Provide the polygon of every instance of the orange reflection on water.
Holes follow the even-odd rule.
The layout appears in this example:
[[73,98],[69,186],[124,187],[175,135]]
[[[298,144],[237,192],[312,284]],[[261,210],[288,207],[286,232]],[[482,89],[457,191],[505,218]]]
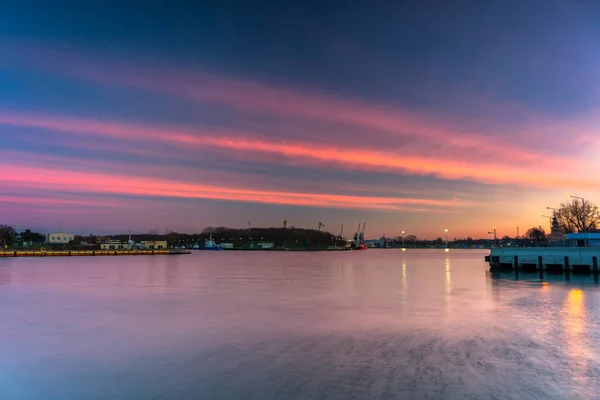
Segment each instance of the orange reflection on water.
[[445,284],[446,294],[450,294],[451,288],[451,284],[450,265],[450,259],[446,257],[445,262]]
[[572,374],[573,388],[578,396],[585,397],[589,395],[590,381],[587,372],[589,361],[592,355],[588,343],[586,324],[587,312],[585,305],[585,293],[580,289],[571,289],[568,293],[567,297],[563,306],[565,347],[567,356],[570,358],[571,362],[570,370]]
[[444,299],[445,303],[445,308],[446,316],[450,316],[452,313],[452,307],[451,300],[452,302],[451,293],[452,287],[450,267],[451,267],[451,262],[449,257],[446,257],[445,262],[445,295]]
[[404,258],[402,261],[402,286],[403,292],[406,292],[407,284],[407,266],[406,261]]

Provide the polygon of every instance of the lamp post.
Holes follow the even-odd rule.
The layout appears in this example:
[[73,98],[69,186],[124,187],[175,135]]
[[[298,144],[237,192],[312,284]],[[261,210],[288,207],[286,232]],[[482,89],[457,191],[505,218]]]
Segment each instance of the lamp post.
[[557,213],[560,210],[552,207],[546,207],[546,209],[551,210],[553,210],[553,216],[555,217]]
[[580,199],[582,200],[582,216],[584,232],[584,247],[587,247],[587,234],[586,223],[587,215],[585,215],[585,201],[583,197],[575,196],[570,196],[571,198]]
[[448,229],[443,230],[445,231],[445,235],[446,247],[448,247]]
[[493,247],[496,247],[496,227],[494,227],[493,231],[488,232],[488,234],[493,234]]
[[402,246],[404,249],[405,245],[405,235],[404,237],[405,231],[402,231]]

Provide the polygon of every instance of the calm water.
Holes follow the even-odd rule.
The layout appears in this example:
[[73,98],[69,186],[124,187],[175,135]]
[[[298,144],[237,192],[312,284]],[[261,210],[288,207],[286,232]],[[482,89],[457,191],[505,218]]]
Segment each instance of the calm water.
[[537,276],[489,276],[481,251],[371,250],[366,252],[324,253],[205,252],[187,256],[0,259],[0,399],[463,399],[598,398],[600,391],[600,308],[600,291],[592,278],[554,278],[542,283]]

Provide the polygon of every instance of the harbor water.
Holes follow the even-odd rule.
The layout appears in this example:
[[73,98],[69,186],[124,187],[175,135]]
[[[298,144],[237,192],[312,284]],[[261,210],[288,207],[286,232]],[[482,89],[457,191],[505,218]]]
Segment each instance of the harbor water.
[[359,252],[196,252],[191,255],[156,257],[9,258],[0,260],[0,399],[257,399],[580,399],[597,398],[600,391],[600,291],[592,276],[545,276],[507,273],[491,274],[484,260],[485,250],[383,250]]

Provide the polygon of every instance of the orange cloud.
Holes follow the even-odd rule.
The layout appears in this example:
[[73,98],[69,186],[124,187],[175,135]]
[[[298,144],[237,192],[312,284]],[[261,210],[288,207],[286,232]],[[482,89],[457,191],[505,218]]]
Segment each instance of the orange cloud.
[[0,203],[12,203],[22,205],[36,206],[43,205],[69,205],[101,207],[116,207],[120,205],[116,202],[112,202],[102,201],[101,203],[90,200],[64,199],[58,198],[41,198],[38,196],[34,197],[28,196],[2,195],[0,198]]
[[[533,126],[504,125],[496,121],[484,121],[473,119],[461,119],[452,116],[392,107],[318,93],[313,93],[262,84],[213,74],[166,68],[129,68],[113,64],[110,75],[103,69],[79,63],[80,69],[68,69],[72,76],[80,76],[94,81],[132,87],[190,99],[205,103],[219,104],[241,111],[267,116],[283,116],[334,123],[342,128],[347,125],[365,130],[364,140],[373,134],[386,135],[399,140],[416,140],[435,145],[443,145],[445,150],[457,152],[472,157],[482,154],[500,159],[504,158],[523,163],[546,163],[547,155],[533,147],[515,146],[529,136],[544,138],[540,131],[549,131],[548,121],[536,121],[539,131]],[[498,131],[514,130],[513,141],[494,135]],[[564,165],[570,164],[572,160],[555,153],[553,158]],[[494,125],[494,131],[475,127]],[[561,130],[572,128],[561,123]]]
[[429,175],[447,179],[463,179],[492,184],[504,184],[543,188],[556,187],[595,188],[599,182],[594,176],[575,177],[573,173],[579,170],[568,164],[561,164],[552,158],[552,169],[545,163],[533,167],[514,162],[514,158],[493,160],[487,163],[453,159],[451,152],[447,157],[429,157],[397,151],[389,151],[363,148],[353,146],[335,147],[307,142],[295,141],[280,142],[244,132],[224,130],[193,130],[177,128],[160,128],[114,122],[39,115],[31,115],[1,112],[0,117],[0,124],[4,124],[34,127],[80,135],[92,135],[102,137],[109,137],[127,142],[138,141],[145,142],[152,140],[169,145],[178,145],[188,149],[192,146],[202,149],[219,148],[244,154],[253,153],[265,155],[281,156],[289,159],[293,162],[321,166],[325,163],[344,169],[355,169],[371,171],[381,171],[417,175]]
[[0,164],[0,182],[24,188],[54,190],[63,192],[90,193],[114,195],[131,195],[147,197],[198,199],[209,199],[322,207],[330,207],[368,209],[431,211],[441,207],[456,207],[464,204],[455,200],[442,200],[407,198],[355,196],[309,193],[281,192],[260,190],[234,189],[219,186],[185,183],[172,180],[145,178],[63,170],[25,167],[4,164]]
[[[221,105],[238,111],[270,117],[284,116],[299,121],[309,120],[336,124],[342,131],[346,127],[353,127],[364,131],[363,137],[352,137],[355,141],[373,142],[370,138],[374,135],[384,135],[398,139],[398,143],[404,145],[409,141],[422,141],[425,147],[439,147],[457,157],[471,158],[482,157],[540,166],[554,163],[571,167],[574,161],[563,155],[565,145],[553,152],[551,162],[545,151],[541,150],[538,142],[547,138],[549,131],[573,134],[594,134],[595,129],[588,124],[566,122],[511,108],[509,115],[528,115],[527,120],[521,123],[507,123],[500,120],[469,118],[391,106],[320,93],[286,88],[210,73],[194,71],[162,64],[143,65],[105,57],[98,53],[85,53],[80,49],[68,51],[37,47],[13,41],[0,41],[0,49],[17,53],[31,65],[39,65],[43,69],[62,74],[69,78],[82,79],[92,83],[109,84],[140,89],[199,102]],[[306,135],[315,139],[310,131]],[[487,108],[493,108],[494,104],[488,104]]]

